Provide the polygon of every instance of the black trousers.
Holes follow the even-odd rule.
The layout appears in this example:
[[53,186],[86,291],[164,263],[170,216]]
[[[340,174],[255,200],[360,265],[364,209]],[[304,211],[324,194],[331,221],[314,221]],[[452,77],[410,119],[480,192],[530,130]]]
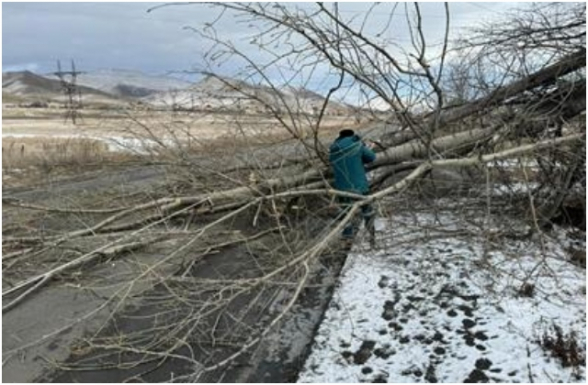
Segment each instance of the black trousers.
[[[361,207],[361,216],[365,223],[366,228],[368,231],[371,239],[375,238],[375,229],[374,225],[375,213],[372,204],[368,204]],[[356,235],[361,221],[361,217],[355,216],[344,229],[342,233],[343,238],[351,239]],[[339,217],[342,218],[347,214],[353,204],[354,200],[348,197],[339,197],[340,210]]]

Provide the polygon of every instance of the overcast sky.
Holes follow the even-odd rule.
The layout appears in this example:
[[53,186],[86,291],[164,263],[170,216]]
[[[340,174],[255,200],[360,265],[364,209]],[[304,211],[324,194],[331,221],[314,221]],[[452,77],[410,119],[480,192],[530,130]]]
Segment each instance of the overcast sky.
[[[3,71],[10,71],[27,69],[39,73],[54,72],[57,58],[66,62],[74,58],[79,69],[88,71],[111,68],[140,70],[147,73],[158,74],[187,70],[201,66],[203,54],[208,44],[183,26],[190,26],[198,28],[213,20],[219,13],[218,9],[202,4],[165,7],[149,13],[148,9],[161,3],[2,3],[2,15]],[[450,7],[452,31],[454,35],[463,27],[479,25],[483,21],[500,17],[500,12],[512,7],[514,3],[451,3]],[[442,3],[422,3],[422,9],[425,31],[433,44],[441,39],[445,21]],[[229,16],[225,16],[217,29],[221,38],[246,44],[247,26],[239,23]],[[370,3],[342,3],[340,7],[344,16],[365,15]],[[399,26],[395,39],[402,43],[410,41],[407,32]],[[371,24],[386,23],[386,15],[376,14],[371,18]],[[250,54],[256,54],[252,46]]]

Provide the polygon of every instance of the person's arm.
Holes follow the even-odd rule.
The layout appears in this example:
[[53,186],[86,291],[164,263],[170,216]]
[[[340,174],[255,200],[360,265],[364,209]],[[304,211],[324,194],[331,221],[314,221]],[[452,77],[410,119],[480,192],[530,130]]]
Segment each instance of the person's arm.
[[376,156],[372,149],[369,147],[363,144],[362,147],[362,159],[363,163],[370,163],[376,160]]

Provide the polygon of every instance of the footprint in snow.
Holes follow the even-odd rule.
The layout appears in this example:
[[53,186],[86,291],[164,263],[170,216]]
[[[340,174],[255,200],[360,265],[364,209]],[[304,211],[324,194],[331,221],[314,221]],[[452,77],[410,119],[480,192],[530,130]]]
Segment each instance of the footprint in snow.
[[389,282],[389,277],[382,275],[379,282],[378,281],[378,285],[380,288],[384,288],[388,286]]
[[465,329],[469,329],[475,326],[476,324],[476,322],[468,318],[464,318],[462,321],[462,323]]
[[459,305],[458,308],[460,310],[464,313],[465,316],[469,317],[473,317],[473,309],[470,307],[466,305]]
[[490,380],[486,374],[481,370],[475,368],[463,382],[466,383],[477,383],[482,382],[486,383]]
[[437,347],[434,349],[434,353],[438,355],[443,355],[447,352],[446,351],[443,347]]
[[363,364],[372,356],[372,352],[376,344],[375,341],[363,341],[362,345],[361,345],[359,350],[353,354],[354,363],[360,365],[358,364]]
[[476,369],[482,370],[486,370],[490,368],[492,364],[492,363],[489,359],[483,358],[479,358],[475,363]]

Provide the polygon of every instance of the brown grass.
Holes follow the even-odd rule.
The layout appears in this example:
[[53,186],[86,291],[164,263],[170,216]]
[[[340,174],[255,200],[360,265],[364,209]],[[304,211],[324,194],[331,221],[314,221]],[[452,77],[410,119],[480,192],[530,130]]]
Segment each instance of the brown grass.
[[563,367],[575,367],[584,366],[586,362],[585,350],[581,348],[581,341],[578,340],[577,334],[573,331],[566,333],[563,332],[561,327],[556,324],[553,324],[550,330],[545,331],[539,342],[542,347],[555,358],[559,360]]
[[79,138],[22,137],[3,137],[2,144],[2,153],[3,185],[9,187],[22,186],[38,182],[48,177],[52,179],[63,176],[76,175],[85,170],[100,168],[107,164],[122,163],[134,159],[131,154],[109,152],[106,144],[98,140]]
[[[64,110],[14,108],[9,110],[13,115],[3,118],[3,149],[2,153],[3,183],[9,187],[26,185],[47,177],[54,181],[56,177],[76,175],[108,165],[114,166],[125,163],[139,161],[146,155],[150,161],[174,162],[188,155],[192,156],[226,154],[251,146],[256,147],[292,140],[292,135],[269,116],[242,116],[231,114],[223,114],[139,112],[132,118],[119,115],[117,119],[109,113],[121,114],[116,111],[102,111],[98,120],[83,114],[84,118],[77,126],[65,122],[62,116]],[[129,152],[110,152],[107,143],[97,139],[79,137],[80,133],[95,138],[144,138],[147,147],[164,138],[163,147],[154,146],[148,154],[141,155]],[[354,120],[337,117],[325,119],[321,125],[320,138],[334,136],[341,128],[358,128]],[[303,121],[297,123],[300,131],[298,135],[312,146],[314,139],[309,122]],[[176,141],[180,148],[175,148]],[[18,137],[23,134],[31,136]]]
[[78,138],[59,138],[37,137],[3,137],[2,144],[2,153],[3,169],[25,168],[31,166],[38,166],[50,164],[56,165],[71,164],[81,164],[100,161],[104,160],[104,156],[108,149],[105,143],[97,140]]

